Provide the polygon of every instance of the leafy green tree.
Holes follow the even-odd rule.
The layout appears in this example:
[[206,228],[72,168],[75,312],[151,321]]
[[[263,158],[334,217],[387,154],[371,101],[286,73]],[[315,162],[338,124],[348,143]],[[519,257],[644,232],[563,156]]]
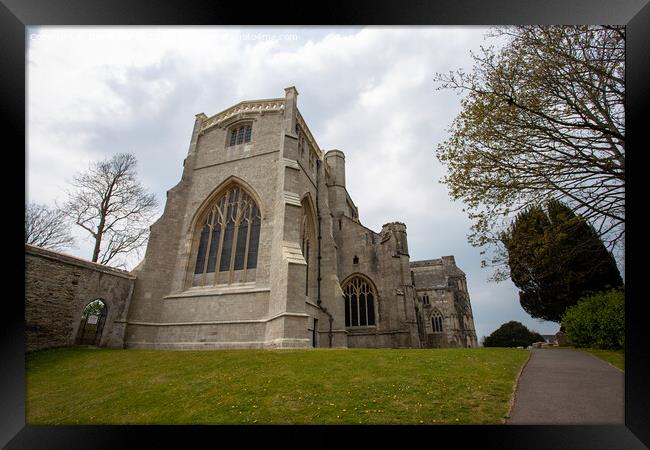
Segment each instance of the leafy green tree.
[[562,317],[562,323],[568,340],[577,347],[586,347],[604,349],[623,349],[625,341],[625,317],[624,290],[611,290],[594,294],[584,297],[575,305],[568,308]]
[[483,343],[484,347],[526,347],[535,342],[544,342],[544,338],[538,333],[532,331],[519,322],[515,321],[511,321],[502,325],[490,335],[485,338]]
[[442,181],[448,186],[451,197],[467,205],[468,215],[473,222],[469,240],[472,245],[495,251],[482,264],[496,267],[495,280],[506,279],[507,271],[500,271],[505,263],[499,236],[516,214],[544,200],[560,200],[591,223],[610,251],[623,249],[625,228],[625,26],[519,26],[494,28],[490,35],[498,45],[484,48],[472,57],[475,64],[470,74],[460,71],[436,75],[437,89],[450,89],[465,95],[461,101],[461,111],[450,128],[450,137],[438,146],[437,157],[449,170]]
[[548,201],[544,207],[533,206],[518,215],[508,230],[502,233],[501,240],[506,248],[508,264],[512,281],[519,289],[519,297],[522,308],[533,317],[560,323],[562,315],[568,307],[576,304],[585,293],[621,286],[623,283],[614,259],[602,242],[593,227],[569,208],[558,201]]

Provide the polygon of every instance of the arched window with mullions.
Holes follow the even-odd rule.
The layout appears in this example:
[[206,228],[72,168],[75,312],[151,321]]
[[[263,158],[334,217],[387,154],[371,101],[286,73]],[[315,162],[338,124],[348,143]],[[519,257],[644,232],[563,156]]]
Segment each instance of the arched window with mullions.
[[434,311],[431,317],[432,328],[434,333],[439,333],[443,332],[443,318],[440,312],[436,310],[437,311]]
[[195,237],[198,241],[194,271],[193,286],[198,286],[222,284],[231,284],[237,282],[255,281],[261,219],[259,207],[250,195],[238,185],[234,184],[219,196],[202,216],[195,231]]
[[250,142],[252,139],[252,124],[248,123],[246,124],[236,125],[229,129],[229,135],[228,146],[232,146]]
[[371,326],[375,326],[375,302],[376,294],[372,285],[365,277],[358,276],[354,276],[343,285],[343,292],[345,296],[345,327]]

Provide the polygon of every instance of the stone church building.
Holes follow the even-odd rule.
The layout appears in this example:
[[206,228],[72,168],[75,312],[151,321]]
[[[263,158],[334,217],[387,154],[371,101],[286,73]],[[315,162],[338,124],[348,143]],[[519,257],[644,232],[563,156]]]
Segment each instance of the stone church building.
[[[119,327],[123,347],[162,349],[353,347],[477,347],[477,342],[465,274],[456,266],[453,255],[425,261],[410,261],[406,225],[399,222],[387,222],[378,233],[365,227],[359,220],[359,211],[346,188],[345,154],[337,149],[321,151],[297,107],[297,89],[289,87],[282,98],[244,101],[210,117],[197,114],[180,182],[168,191],[164,214],[152,226],[144,260],[127,275],[134,281],[126,309],[112,317],[110,301],[105,327]],[[70,335],[78,335],[73,324]]]

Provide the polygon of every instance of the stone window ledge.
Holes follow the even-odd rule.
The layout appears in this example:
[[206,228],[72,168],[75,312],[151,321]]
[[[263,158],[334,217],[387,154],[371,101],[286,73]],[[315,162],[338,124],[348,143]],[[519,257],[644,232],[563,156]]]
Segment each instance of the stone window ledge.
[[346,327],[346,329],[349,333],[354,334],[355,332],[364,333],[371,331],[376,331],[378,326],[374,325],[376,326],[364,326]]
[[172,294],[162,297],[168,299],[193,297],[208,296],[223,295],[247,293],[266,292],[270,291],[270,287],[257,286],[254,281],[250,283],[238,283],[231,285],[221,285],[206,287],[194,287],[177,294]]

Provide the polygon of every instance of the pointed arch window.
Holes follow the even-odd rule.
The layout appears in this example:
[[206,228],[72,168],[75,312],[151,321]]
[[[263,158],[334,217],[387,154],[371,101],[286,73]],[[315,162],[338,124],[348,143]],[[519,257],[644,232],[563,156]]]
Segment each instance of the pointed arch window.
[[303,256],[306,262],[305,293],[307,297],[309,294],[309,282],[310,260],[310,246],[311,244],[310,235],[307,224],[309,223],[307,216],[303,216],[303,229],[301,243],[301,248]]
[[345,297],[345,323],[346,327],[368,326],[374,326],[376,322],[375,319],[375,302],[376,294],[370,282],[364,278],[359,276],[355,276],[344,284],[343,290]]
[[301,248],[302,254],[306,262],[305,292],[305,296],[309,296],[310,286],[310,280],[315,279],[315,274],[310,274],[315,268],[312,262],[314,250],[315,233],[315,229],[312,217],[312,212],[311,205],[305,198],[302,202],[303,214],[301,224]]
[[432,328],[434,333],[439,333],[443,332],[443,318],[439,311],[434,311],[434,312],[431,317]]
[[197,231],[198,245],[196,256],[193,285],[227,284],[254,280],[257,261],[261,217],[258,206],[251,196],[239,186],[233,185],[217,199],[199,222],[199,227]]

